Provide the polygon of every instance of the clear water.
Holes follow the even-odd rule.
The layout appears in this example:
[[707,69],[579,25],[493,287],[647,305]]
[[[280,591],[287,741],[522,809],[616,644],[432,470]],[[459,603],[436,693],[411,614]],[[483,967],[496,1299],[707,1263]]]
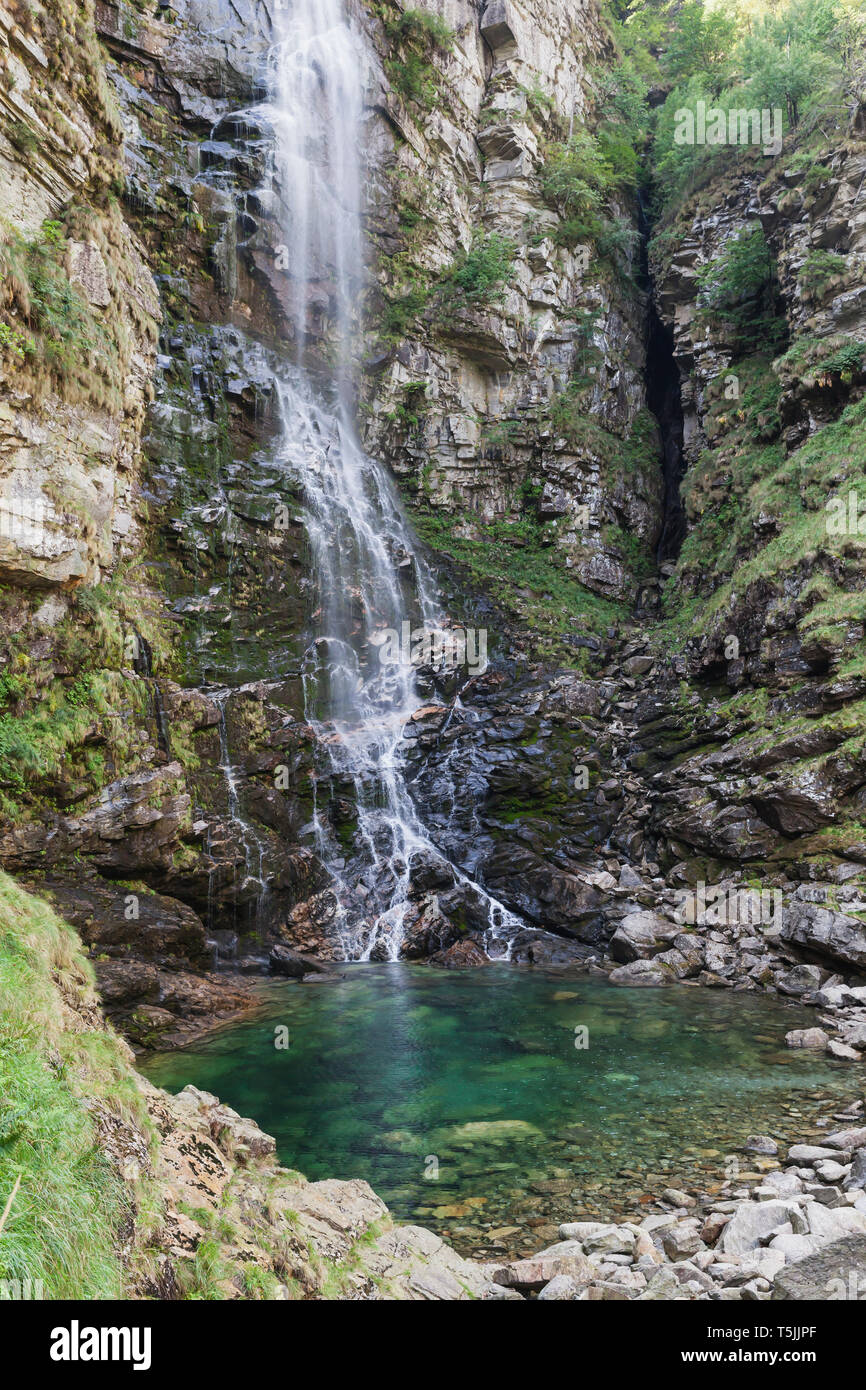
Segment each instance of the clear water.
[[[628,1214],[672,1182],[694,1180],[707,1190],[727,1176],[724,1163],[750,1133],[768,1133],[791,1143],[804,1135],[823,1098],[850,1097],[852,1082],[844,1064],[784,1046],[784,1032],[815,1020],[805,1010],[776,1001],[707,989],[619,990],[602,980],[495,965],[464,974],[389,963],[346,966],[337,981],[267,986],[261,1013],[184,1052],[152,1057],[142,1066],[151,1079],[172,1091],[190,1083],[215,1093],[277,1138],[280,1161],[310,1177],[366,1178],[399,1219],[439,1228],[463,1251],[534,1249],[555,1236],[555,1223],[580,1216]],[[288,1028],[289,1049],[275,1048],[275,1028]],[[589,1048],[576,1048],[576,1028],[587,1028]],[[756,1162],[740,1155],[741,1170]]]

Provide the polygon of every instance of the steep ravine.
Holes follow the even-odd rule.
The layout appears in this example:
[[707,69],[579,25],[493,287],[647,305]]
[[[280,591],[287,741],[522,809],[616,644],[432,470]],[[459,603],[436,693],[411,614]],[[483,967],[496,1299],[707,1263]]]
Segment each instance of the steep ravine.
[[[369,282],[350,324],[358,350],[340,369],[333,272],[312,257],[300,288],[284,275],[286,176],[266,99],[274,26],[267,5],[200,0],[167,10],[55,0],[3,21],[1,58],[14,79],[0,107],[0,169],[10,189],[3,245],[15,284],[9,327],[43,346],[59,331],[49,312],[24,308],[37,283],[61,296],[75,341],[38,380],[9,337],[0,338],[0,459],[9,524],[1,532],[0,864],[79,931],[108,1017],[138,1048],[175,1048],[256,1006],[259,977],[331,972],[347,952],[346,902],[373,957],[485,968],[487,958],[610,975],[614,986],[689,984],[796,999],[816,1011],[817,1045],[858,1074],[866,1038],[864,634],[862,537],[826,531],[826,499],[845,495],[863,471],[865,366],[839,354],[865,340],[862,123],[836,133],[807,181],[795,161],[745,159],[682,202],[652,247],[651,297],[640,285],[639,252],[585,265],[542,181],[545,148],[573,121],[593,120],[596,67],[612,62],[613,46],[597,8],[457,0],[422,6],[447,20],[449,42],[423,41],[425,90],[406,85],[413,40],[393,4],[348,7],[364,36],[362,137]],[[144,1091],[158,1144],[142,1110],[112,1160],[130,1182],[145,1174],[168,1212],[134,1292],[179,1297],[200,1275],[210,1228],[192,1209],[213,1209],[227,1192],[239,1227],[222,1241],[228,1296],[455,1297],[490,1292],[489,1277],[423,1230],[391,1228],[381,1203],[360,1182],[307,1184],[275,1167],[272,1141],[211,1098]],[[420,669],[378,747],[379,768],[396,756],[426,841],[370,855],[378,880],[351,872],[383,829],[369,763],[335,756],[309,690],[321,676],[322,600],[310,544],[311,456],[290,457],[306,427],[320,432],[328,377],[353,379],[359,438],[381,472],[393,603],[434,577],[448,630],[484,628],[492,660],[481,672]],[[700,311],[696,271],[757,222],[779,283],[780,352],[749,351]],[[697,884],[782,895],[773,923],[682,911]],[[363,673],[371,666],[369,594],[340,576],[341,620]],[[507,245],[509,271],[498,293],[478,298],[464,272],[475,250],[495,259]],[[813,291],[802,269],[812,246],[844,251],[845,271]],[[593,1254],[581,1247],[511,1281],[526,1295],[562,1271],[549,1263]],[[400,907],[395,949],[378,928],[382,903]],[[11,885],[10,940],[32,910]],[[71,71],[62,36],[71,24],[87,64]],[[388,513],[392,477],[417,542]],[[248,1219],[263,1184],[272,1199],[261,1228]],[[74,1009],[102,1034],[88,986]],[[183,1158],[190,1133],[206,1155],[192,1172]],[[636,227],[639,209],[623,194],[615,211]],[[773,1261],[749,1274],[765,1294]],[[347,402],[340,447],[355,439]]]

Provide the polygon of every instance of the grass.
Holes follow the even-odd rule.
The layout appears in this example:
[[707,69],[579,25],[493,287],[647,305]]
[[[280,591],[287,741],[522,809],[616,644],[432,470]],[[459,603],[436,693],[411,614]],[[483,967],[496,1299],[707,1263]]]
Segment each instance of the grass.
[[124,1270],[120,1251],[133,1193],[111,1166],[98,1140],[92,1109],[98,1106],[121,1123],[134,1124],[149,1136],[149,1125],[122,1042],[103,1027],[95,1007],[92,975],[77,936],[43,901],[25,891],[0,871],[0,1208],[19,1184],[0,1236],[0,1280],[33,1281],[48,1299],[111,1298],[123,1294]]
[[428,111],[432,109],[440,96],[439,80],[441,76],[433,60],[434,54],[446,54],[453,46],[454,32],[441,17],[423,9],[411,8],[400,11],[380,3],[375,8],[382,20],[386,35],[393,47],[391,55],[385,59],[385,70],[392,86],[404,100]]
[[480,585],[488,596],[523,620],[539,654],[562,657],[567,650],[562,639],[578,633],[600,633],[626,617],[625,607],[595,595],[563,569],[560,557],[541,543],[540,527],[529,519],[479,525],[480,538],[472,540],[455,535],[453,518],[419,508],[412,513],[412,522],[422,539],[440,554],[446,555],[466,569],[472,581]]
[[[844,623],[863,621],[862,569],[866,537],[829,532],[827,502],[856,488],[866,469],[866,397],[852,403],[789,456],[778,441],[762,442],[757,423],[762,418],[773,435],[772,410],[768,410],[768,363],[753,358],[746,391],[732,409],[720,401],[721,422],[715,447],[704,454],[687,476],[684,495],[692,527],[680,554],[676,575],[665,590],[666,636],[676,641],[710,632],[743,598],[751,584],[775,582],[782,594],[789,576],[799,569],[808,578],[806,586],[797,586],[800,613],[796,620],[802,637],[823,638],[829,647],[844,647]],[[866,670],[866,657],[854,649],[845,666],[846,674]],[[764,539],[754,525],[763,516],[773,520],[772,534]]]
[[[53,389],[68,403],[84,403],[116,413],[123,412],[129,371],[142,342],[155,342],[156,328],[135,288],[138,271],[128,232],[116,201],[109,200],[104,208],[71,205],[62,224],[47,219],[36,237],[28,241],[12,226],[0,221],[0,371],[39,402]],[[69,239],[92,242],[102,256],[110,301],[105,308],[93,308],[67,273],[66,254]]]

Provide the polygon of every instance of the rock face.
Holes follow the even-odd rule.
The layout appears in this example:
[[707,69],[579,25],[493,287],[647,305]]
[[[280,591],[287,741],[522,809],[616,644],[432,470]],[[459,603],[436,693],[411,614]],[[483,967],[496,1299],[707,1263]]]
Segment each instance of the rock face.
[[[0,131],[0,175],[4,185],[5,273],[13,263],[20,289],[12,335],[0,356],[0,514],[0,581],[39,590],[97,583],[121,554],[130,554],[135,540],[140,437],[154,363],[159,306],[155,286],[140,243],[122,216],[105,203],[105,190],[119,172],[117,119],[96,52],[93,10],[84,6],[77,65],[61,26],[46,12],[17,24],[6,11],[0,20],[0,57],[4,70]],[[51,308],[29,313],[34,276],[50,280],[57,300],[67,297],[58,324],[51,323]],[[71,200],[75,198],[81,235],[69,234],[64,247],[57,230]],[[42,348],[43,337],[58,339],[62,329],[67,347],[53,356]],[[43,371],[35,376],[26,367],[28,351],[43,358]]]
[[150,1114],[161,1137],[155,1176],[167,1201],[159,1233],[149,1252],[149,1272],[141,1277],[133,1297],[177,1297],[199,1246],[207,1237],[207,1219],[220,1213],[218,1297],[248,1297],[243,1271],[256,1268],[259,1298],[337,1298],[350,1300],[457,1301],[483,1297],[491,1282],[482,1267],[460,1257],[434,1233],[416,1226],[394,1226],[385,1205],[365,1182],[328,1180],[313,1183],[277,1165],[274,1140],[213,1096],[190,1086],[174,1098],[142,1082]]
[[[404,318],[410,292],[428,299],[385,350],[373,342],[367,446],[386,458],[425,515],[455,519],[458,537],[482,538],[486,524],[523,517],[544,527],[544,544],[555,547],[556,559],[593,592],[613,597],[634,597],[637,580],[618,536],[627,531],[648,553],[662,525],[658,443],[643,395],[643,303],[595,253],[562,237],[561,217],[543,193],[545,145],[593,110],[592,68],[610,59],[610,42],[592,5],[583,6],[576,19],[559,5],[477,6],[462,0],[447,12],[454,39],[431,56],[438,98],[430,112],[388,79],[395,66],[388,31],[374,25],[370,34],[385,67],[378,66],[367,135],[373,163],[370,216],[384,314]],[[437,285],[460,257],[492,237],[507,244],[511,266],[500,293],[481,304]],[[570,392],[577,376],[588,379],[580,420],[564,425]],[[626,439],[640,440],[628,482],[614,461]],[[630,221],[635,209],[622,207],[619,212]]]
[[[862,449],[862,362],[845,365],[844,344],[866,342],[866,302],[863,291],[866,237],[856,193],[866,165],[862,136],[839,121],[806,179],[799,172],[805,158],[796,132],[787,137],[779,158],[750,157],[745,164],[722,166],[705,190],[683,199],[657,231],[651,250],[657,304],[671,335],[683,398],[685,475],[682,487],[687,538],[670,578],[669,611],[691,603],[695,621],[685,616],[674,674],[693,683],[684,708],[660,717],[658,698],[644,713],[657,787],[651,824],[678,858],[750,861],[802,878],[823,875],[815,859],[825,850],[849,882],[859,875],[864,764],[855,731],[866,686],[860,654],[864,637],[858,594],[862,586],[862,553],[849,527],[835,528],[830,519],[854,484],[847,465]],[[739,335],[724,313],[709,313],[701,279],[726,265],[744,237],[764,251],[770,323],[760,341]],[[809,479],[796,527],[785,506],[793,473]],[[730,530],[721,551],[709,531],[720,513]],[[828,940],[815,956],[835,958]],[[833,934],[825,917],[818,935]]]
[[795,902],[785,912],[782,928],[783,938],[822,958],[849,968],[861,970],[866,966],[866,928],[861,918],[849,916],[815,904]]

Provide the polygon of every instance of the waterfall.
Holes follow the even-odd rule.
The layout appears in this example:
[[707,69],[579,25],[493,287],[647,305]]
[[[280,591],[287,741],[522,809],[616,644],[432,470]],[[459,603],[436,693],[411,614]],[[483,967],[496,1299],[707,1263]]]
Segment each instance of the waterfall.
[[[266,113],[275,134],[274,179],[284,213],[283,261],[293,339],[292,361],[278,381],[283,426],[279,450],[286,471],[299,482],[316,591],[315,628],[305,660],[306,713],[326,762],[318,780],[330,788],[327,805],[317,795],[311,830],[318,853],[333,877],[344,953],[351,959],[398,959],[410,900],[412,864],[420,857],[446,864],[420,820],[406,784],[401,746],[406,723],[422,703],[410,662],[384,661],[378,639],[409,621],[431,630],[442,623],[434,586],[414,543],[386,468],[363,451],[353,421],[352,332],[364,283],[359,157],[366,45],[344,14],[341,0],[290,0],[276,11],[277,41],[270,57],[272,98]],[[491,929],[519,921],[489,898]],[[345,803],[343,841],[334,813],[334,798]],[[449,866],[453,881],[467,881],[460,871]]]

